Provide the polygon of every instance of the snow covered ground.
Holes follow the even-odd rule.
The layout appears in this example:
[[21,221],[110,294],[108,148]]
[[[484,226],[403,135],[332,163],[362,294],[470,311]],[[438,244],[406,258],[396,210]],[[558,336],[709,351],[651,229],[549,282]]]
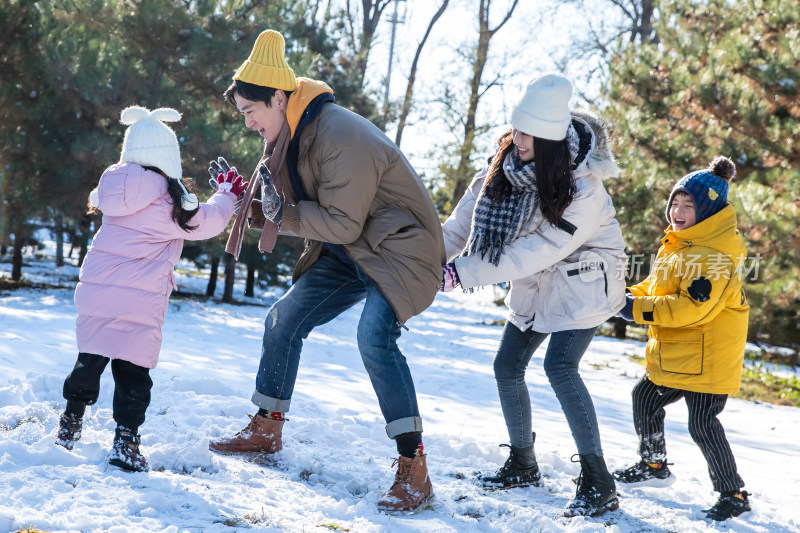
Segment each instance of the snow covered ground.
[[[721,417],[753,504],[753,512],[717,525],[702,521],[699,512],[716,501],[703,458],[687,433],[685,404],[670,405],[667,412],[668,449],[677,481],[671,488],[622,490],[620,510],[595,518],[562,518],[561,510],[573,494],[579,467],[569,459],[576,451],[566,422],[542,370],[542,349],[535,354],[528,373],[537,437],[537,456],[546,481],[543,487],[486,492],[472,483],[473,472],[494,470],[505,461],[507,437],[491,372],[505,309],[493,304],[494,290],[439,295],[429,310],[409,322],[400,342],[414,376],[425,426],[424,441],[436,497],[435,508],[411,516],[391,517],[377,512],[375,503],[393,480],[394,443],[386,438],[383,419],[356,348],[356,328],[360,306],[315,331],[307,341],[277,467],[272,468],[210,453],[208,440],[233,434],[247,423],[266,307],[280,295],[280,290],[262,292],[243,306],[174,298],[168,311],[160,363],[152,373],[154,388],[147,420],[141,428],[143,449],[154,471],[128,474],[105,464],[114,429],[111,410],[113,382],[109,371],[104,374],[99,402],[86,415],[82,440],[71,452],[53,444],[63,402],[60,389],[76,358],[72,289],[0,291],[0,533],[30,526],[49,531],[230,532],[234,531],[303,532],[345,531],[358,532],[685,532],[689,531],[800,532],[800,409],[730,400]],[[645,353],[643,343],[597,337],[583,361],[582,373],[596,404],[607,462],[612,469],[636,462],[636,438],[631,421],[630,390],[644,370],[629,355]],[[51,259],[27,257],[24,275],[33,281],[73,287],[78,272],[74,264],[56,270]],[[181,274],[179,282],[183,291],[203,293],[206,279]],[[10,264],[1,263],[0,277],[9,275]]]

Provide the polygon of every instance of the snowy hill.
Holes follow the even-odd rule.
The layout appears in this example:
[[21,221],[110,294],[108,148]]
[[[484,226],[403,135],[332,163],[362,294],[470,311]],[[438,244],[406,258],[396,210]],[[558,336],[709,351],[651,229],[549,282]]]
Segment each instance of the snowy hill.
[[[564,519],[560,512],[574,492],[579,466],[569,460],[576,451],[565,420],[542,369],[543,348],[535,354],[528,370],[539,464],[545,477],[543,487],[486,492],[471,482],[474,472],[495,470],[505,461],[507,436],[491,371],[505,309],[492,304],[493,290],[440,295],[428,311],[410,321],[400,340],[416,383],[425,430],[424,441],[437,500],[434,508],[413,516],[393,517],[376,512],[376,502],[393,480],[394,443],[385,436],[383,420],[355,344],[360,305],[313,333],[306,343],[278,464],[268,467],[208,452],[208,441],[242,429],[255,408],[250,404],[266,308],[281,292],[265,292],[242,306],[173,298],[167,317],[160,363],[153,373],[153,398],[142,432],[142,448],[154,470],[131,475],[106,465],[115,425],[111,413],[113,382],[109,370],[104,374],[99,402],[86,415],[82,440],[72,452],[52,444],[64,400],[60,389],[76,358],[72,289],[64,289],[0,291],[0,521],[0,533],[30,526],[49,531],[233,532],[241,530],[287,532],[520,532],[538,531],[682,532],[691,531],[800,532],[800,409],[730,400],[721,417],[754,506],[752,512],[718,525],[704,522],[698,513],[715,501],[703,458],[689,436],[683,402],[667,408],[667,443],[677,481],[670,489],[623,489],[620,510],[595,518]],[[583,361],[581,371],[595,401],[608,467],[618,468],[637,460],[629,392],[644,370],[628,356],[644,353],[644,344],[596,337]],[[36,262],[23,273],[34,281],[74,286],[76,266],[54,269],[51,260]],[[179,275],[180,289],[202,293],[205,279]],[[9,264],[0,264],[0,276],[8,276]]]

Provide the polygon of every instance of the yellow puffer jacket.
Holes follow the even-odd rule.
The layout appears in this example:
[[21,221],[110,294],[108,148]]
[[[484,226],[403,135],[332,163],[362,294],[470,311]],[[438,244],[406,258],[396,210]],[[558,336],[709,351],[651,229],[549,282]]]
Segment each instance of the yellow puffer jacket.
[[678,231],[667,229],[650,275],[642,282],[628,289],[634,297],[633,316],[637,323],[650,325],[646,352],[648,377],[655,384],[688,391],[718,394],[732,394],[739,390],[748,323],[749,308],[742,285],[741,270],[746,254],[744,241],[736,227],[736,215],[729,203],[723,210],[686,230]]

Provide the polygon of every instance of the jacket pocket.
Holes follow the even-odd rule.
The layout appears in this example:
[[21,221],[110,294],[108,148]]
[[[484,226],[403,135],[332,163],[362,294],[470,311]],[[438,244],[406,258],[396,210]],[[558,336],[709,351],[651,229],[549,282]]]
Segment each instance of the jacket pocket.
[[659,343],[658,349],[660,369],[664,372],[689,375],[699,375],[703,373],[704,353],[704,332],[700,329],[688,329],[684,328],[670,329],[660,328],[656,337]]
[[547,298],[548,306],[545,312],[577,320],[593,317],[606,313],[610,316],[611,312],[607,297],[608,285],[607,273],[602,269],[588,272],[585,262],[579,261],[560,265],[551,274],[551,283],[543,279],[540,283],[541,291],[551,291],[553,297]]
[[374,252],[378,252],[386,239],[408,232],[424,231],[415,218],[402,210],[388,206],[381,206],[375,210],[365,224],[363,235],[370,249]]

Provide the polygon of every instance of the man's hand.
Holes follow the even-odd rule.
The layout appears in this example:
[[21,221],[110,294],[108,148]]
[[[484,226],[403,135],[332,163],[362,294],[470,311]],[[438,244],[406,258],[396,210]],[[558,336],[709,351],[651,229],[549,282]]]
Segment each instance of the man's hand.
[[231,170],[236,171],[236,167],[230,167],[224,158],[220,156],[216,160],[212,160],[209,164],[208,171],[211,177],[209,181],[210,186],[216,190],[218,189],[218,176],[221,174],[226,175]]
[[279,224],[282,216],[282,203],[273,182],[272,175],[263,163],[259,166],[258,171],[262,179],[262,209],[264,216],[275,224]]

